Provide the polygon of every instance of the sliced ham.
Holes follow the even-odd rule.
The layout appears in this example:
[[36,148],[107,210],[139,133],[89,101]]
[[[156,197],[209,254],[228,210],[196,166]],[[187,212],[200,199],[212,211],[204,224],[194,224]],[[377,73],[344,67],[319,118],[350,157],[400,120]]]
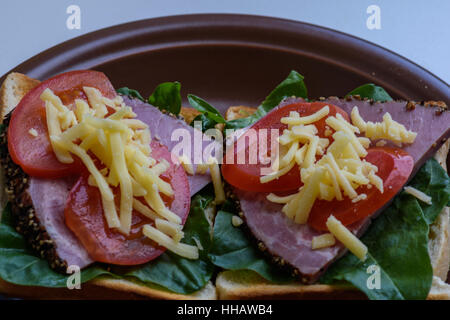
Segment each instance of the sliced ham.
[[[249,192],[236,189],[234,191],[240,202],[240,206],[245,218],[246,224],[256,239],[263,242],[266,249],[270,254],[278,257],[298,271],[301,278],[304,283],[311,283],[317,280],[330,264],[346,252],[345,248],[340,244],[330,247],[317,250],[311,250],[311,244],[312,238],[324,233],[314,230],[306,224],[302,225],[294,223],[291,219],[287,218],[285,214],[281,212],[282,205],[273,203],[266,199],[267,193],[261,193]],[[369,224],[371,219],[366,219],[349,227],[351,231],[360,236]]]
[[81,268],[85,267],[93,262],[79,240],[65,224],[64,210],[68,195],[75,181],[73,178],[52,180],[46,179],[31,178],[28,191],[34,207],[36,215],[41,225],[44,226],[48,234],[56,245],[56,251],[58,255],[62,260],[66,261],[68,266],[72,265],[76,265]]
[[[282,205],[273,203],[266,199],[267,194],[243,191],[236,189],[234,191],[237,196],[248,227],[256,239],[262,242],[269,253],[282,259],[298,271],[303,281],[309,283],[314,282],[331,263],[345,253],[345,249],[339,242],[336,246],[315,250],[311,250],[311,242],[313,237],[321,234],[307,225],[296,224],[282,213]],[[367,121],[382,121],[382,117],[385,112],[389,112],[394,120],[404,124],[406,128],[418,133],[416,140],[412,145],[404,145],[403,149],[407,151],[413,156],[415,163],[413,174],[422,166],[424,162],[434,154],[450,135],[450,112],[420,105],[411,104],[415,109],[407,109],[408,102],[397,101],[382,103],[372,103],[365,101],[351,99],[347,100],[335,98],[329,98],[324,101],[338,106],[350,114],[353,107],[357,106],[362,117]],[[375,218],[384,208],[377,212],[370,218],[364,219],[348,227],[357,237],[362,235],[370,223],[371,219]],[[278,108],[297,102],[303,102],[302,99],[289,98],[282,102]]]

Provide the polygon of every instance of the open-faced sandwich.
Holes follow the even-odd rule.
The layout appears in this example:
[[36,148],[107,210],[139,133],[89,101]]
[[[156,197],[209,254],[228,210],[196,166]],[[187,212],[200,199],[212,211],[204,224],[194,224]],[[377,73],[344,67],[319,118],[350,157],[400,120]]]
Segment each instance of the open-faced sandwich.
[[[116,92],[104,74],[93,71],[75,71],[59,75],[41,83],[19,74],[8,75],[0,92],[3,121],[0,151],[7,197],[0,230],[0,292],[26,297],[127,297],[227,299],[270,298],[312,298],[441,299],[450,298],[450,288],[445,282],[449,268],[449,248],[448,243],[450,184],[446,169],[450,130],[450,114],[444,102],[393,101],[382,88],[372,85],[361,86],[342,99],[335,97],[308,100],[302,76],[294,71],[257,107],[230,107],[225,118],[205,101],[193,95],[187,97],[193,108],[181,108],[179,83],[165,83],[157,87],[147,102],[134,90],[123,88]],[[66,289],[76,271],[80,270],[81,291]],[[222,136],[226,137],[222,154]]]
[[[182,298],[185,294],[191,297],[216,298],[215,290],[211,282],[212,264],[206,261],[203,246],[207,248],[209,232],[208,208],[213,199],[207,195],[196,194],[211,181],[206,169],[202,174],[188,175],[179,161],[170,154],[175,142],[170,138],[177,128],[193,134],[194,128],[170,113],[171,108],[180,108],[180,100],[166,100],[166,92],[179,88],[179,83],[168,83],[160,85],[151,97],[165,112],[140,100],[117,94],[105,74],[95,71],[74,71],[58,75],[40,83],[18,74],[11,74],[2,87],[2,104],[3,124],[1,138],[1,161],[4,174],[4,185],[9,202],[2,219],[2,241],[1,274],[3,290],[24,296],[41,297],[45,291],[13,286],[7,283],[39,287],[64,287],[68,285],[66,272],[73,273],[82,270],[78,280],[97,286],[160,298]],[[34,85],[20,98],[19,88],[28,84]],[[15,98],[21,101],[16,105],[12,102]],[[59,297],[60,291],[55,291],[54,296]],[[8,244],[15,237],[21,238]]]

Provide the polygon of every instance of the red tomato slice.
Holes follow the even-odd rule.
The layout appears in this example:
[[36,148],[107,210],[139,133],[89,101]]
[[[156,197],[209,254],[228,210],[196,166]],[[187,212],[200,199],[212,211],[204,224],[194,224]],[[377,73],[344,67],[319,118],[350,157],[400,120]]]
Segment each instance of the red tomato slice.
[[[222,166],[222,173],[225,180],[232,185],[242,190],[262,192],[271,192],[297,190],[302,184],[300,178],[299,169],[296,164],[289,172],[278,179],[267,183],[260,183],[261,172],[261,168],[267,167],[267,164],[262,164],[258,158],[255,164],[249,164],[249,150],[259,150],[254,144],[242,143],[244,139],[250,140],[246,134],[251,131],[247,131],[226,151],[225,162]],[[287,117],[291,111],[297,111],[302,116],[307,116],[313,114],[327,105],[330,107],[329,116],[333,116],[339,113],[349,122],[349,117],[345,111],[338,107],[333,105],[321,102],[305,103],[297,103],[288,105],[279,109],[275,110],[250,127],[257,132],[261,129],[278,129],[281,136],[282,131],[288,127],[280,122],[282,117]],[[326,128],[325,118],[314,123],[318,130],[319,137],[325,137],[324,133]],[[270,132],[267,133],[267,147],[271,146]],[[247,160],[243,165],[238,163],[239,156]],[[235,160],[230,163],[229,159],[233,159],[233,151]],[[259,133],[256,138],[259,144]],[[239,146],[244,146],[244,148],[239,149]]]
[[[133,214],[132,227],[129,237],[108,228],[103,212],[100,193],[97,187],[88,186],[86,173],[80,178],[71,191],[65,209],[65,217],[67,226],[71,229],[95,261],[119,265],[135,265],[145,263],[161,255],[166,250],[143,235],[141,230],[143,225],[154,223],[134,210]],[[171,154],[165,146],[153,141],[151,145],[153,157],[158,160],[165,159],[172,165],[161,177],[170,183],[174,191],[175,197],[171,198],[163,197],[166,204],[172,211],[182,218],[183,225],[188,217],[190,205],[190,195],[189,186],[186,174],[182,167],[174,165],[171,160]]]
[[[50,88],[54,93],[60,97],[65,105],[70,106],[78,98],[86,99],[82,89],[83,86],[95,87],[101,91],[103,95],[109,98],[114,98],[116,94],[114,89],[107,77],[101,72],[85,70],[64,73],[56,76],[43,82],[29,92],[20,102],[13,112],[11,118],[8,130],[8,149],[13,161],[21,166],[24,171],[31,176],[46,178],[57,178],[66,176],[80,171],[81,166],[78,160],[71,164],[64,164],[58,161],[51,147],[49,139],[46,121],[45,104],[39,97],[46,88]],[[34,137],[29,134],[29,130],[33,128],[37,131],[38,136]]]
[[331,201],[317,200],[313,206],[309,216],[308,224],[318,231],[327,231],[326,222],[331,213],[346,226],[365,218],[373,214],[389,202],[400,190],[407,181],[412,171],[414,164],[414,160],[407,152],[397,148],[375,147],[368,150],[368,154],[365,159],[378,167],[377,175],[383,180],[384,192],[382,193],[374,187],[368,190],[367,186],[362,186],[357,189],[358,194],[366,193],[367,199],[354,203],[347,197],[340,201],[335,200]]

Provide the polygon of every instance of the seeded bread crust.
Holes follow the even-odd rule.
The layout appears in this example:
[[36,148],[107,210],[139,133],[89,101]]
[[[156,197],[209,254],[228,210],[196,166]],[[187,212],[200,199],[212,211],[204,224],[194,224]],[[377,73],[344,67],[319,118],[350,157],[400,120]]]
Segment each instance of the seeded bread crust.
[[7,131],[7,126],[9,125],[10,113],[5,118],[3,122],[5,126],[0,134],[0,164],[4,173],[5,179],[5,191],[11,206],[12,215],[17,232],[23,235],[32,251],[41,258],[47,260],[51,268],[58,272],[65,273],[67,269],[67,263],[58,257],[55,245],[35,214],[35,211],[28,191],[29,185],[29,176],[16,164],[12,160],[8,152]]

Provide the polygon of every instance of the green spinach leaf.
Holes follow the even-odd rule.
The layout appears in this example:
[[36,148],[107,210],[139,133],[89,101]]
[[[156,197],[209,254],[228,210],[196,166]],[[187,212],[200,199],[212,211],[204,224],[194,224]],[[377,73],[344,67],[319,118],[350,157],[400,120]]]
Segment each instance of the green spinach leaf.
[[215,219],[213,242],[209,255],[212,262],[217,266],[229,270],[251,270],[256,272],[267,280],[279,283],[287,282],[293,279],[271,264],[267,262],[262,253],[258,251],[255,245],[248,237],[240,227],[234,227],[231,220],[234,214],[228,211],[233,210],[223,208],[218,213]]
[[425,163],[415,176],[411,183],[412,186],[417,189],[432,197],[432,205],[426,204],[420,201],[418,202],[424,214],[425,219],[429,225],[434,222],[444,206],[446,206],[448,201],[450,201],[450,180],[446,172],[433,157]]
[[148,103],[159,108],[161,110],[165,110],[175,115],[179,114],[181,110],[181,96],[180,92],[181,88],[181,84],[178,82],[166,82],[158,85],[154,91],[148,99]]
[[[8,282],[20,285],[50,287],[66,287],[69,275],[60,274],[52,270],[49,266],[47,261],[35,256],[29,252],[24,238],[18,234],[12,225],[12,220],[10,206],[8,205],[5,209],[2,215],[2,222],[0,225],[0,278]],[[81,271],[81,282],[85,282],[104,274],[108,274],[107,271],[99,267],[90,267]]]
[[136,90],[132,89],[130,89],[127,87],[124,87],[117,89],[116,92],[122,95],[127,96],[132,98],[136,98],[142,101],[145,101],[141,94]]
[[344,97],[355,95],[359,95],[362,98],[366,98],[371,99],[375,101],[385,102],[386,101],[391,101],[393,100],[391,96],[381,87],[375,85],[371,83],[367,84],[365,84],[353,90]]
[[231,129],[240,129],[249,126],[265,115],[279,104],[283,99],[291,97],[297,97],[307,99],[307,90],[304,81],[304,77],[296,71],[292,70],[287,78],[280,83],[265,99],[254,114],[244,118],[227,121],[226,128]]
[[213,199],[213,194],[208,188],[193,198],[189,217],[184,228],[185,236],[182,242],[194,245],[200,243],[203,250],[200,250],[200,258],[196,260],[192,260],[186,259],[169,252],[165,253],[160,257],[154,261],[126,273],[126,275],[134,277],[141,281],[154,283],[175,292],[187,294],[197,291],[204,287],[211,278],[213,273],[214,267],[209,260],[207,255],[211,244],[210,232],[210,226],[205,216],[205,210]]
[[[341,280],[348,281],[361,290],[371,299],[425,299],[430,289],[433,274],[428,249],[428,242],[429,224],[433,222],[450,198],[450,179],[436,160],[430,159],[421,169],[409,185],[425,192],[432,197],[433,206],[421,203],[415,198],[403,192],[395,198],[393,204],[376,219],[368,231],[361,239],[368,247],[369,255],[366,261],[362,262],[352,254],[348,254],[332,265],[320,280],[325,283],[331,283]],[[381,272],[381,278],[380,289],[369,289],[367,283],[370,275],[366,269],[371,265],[377,266]]]
[[202,121],[202,130],[203,132],[208,129],[213,128],[216,124],[221,123],[225,123],[226,121],[217,109],[216,109],[204,100],[194,95],[190,94],[188,96],[188,100],[191,106],[197,110],[201,112],[201,115],[197,116],[191,124],[194,126],[194,121]]
[[296,71],[291,71],[287,78],[284,80],[271,92],[257,109],[255,113],[249,116],[244,118],[227,121],[222,116],[219,111],[202,99],[193,95],[188,95],[188,100],[191,106],[203,113],[194,119],[194,121],[202,121],[202,127],[203,131],[213,127],[218,123],[225,123],[225,129],[240,129],[251,125],[274,108],[284,99],[290,97],[300,97],[306,99],[307,97],[307,90],[303,79],[305,78]]
[[201,123],[201,131],[204,132],[209,129],[215,128],[217,122],[212,119],[206,115],[202,113],[194,118],[190,125],[195,128],[198,123]]

